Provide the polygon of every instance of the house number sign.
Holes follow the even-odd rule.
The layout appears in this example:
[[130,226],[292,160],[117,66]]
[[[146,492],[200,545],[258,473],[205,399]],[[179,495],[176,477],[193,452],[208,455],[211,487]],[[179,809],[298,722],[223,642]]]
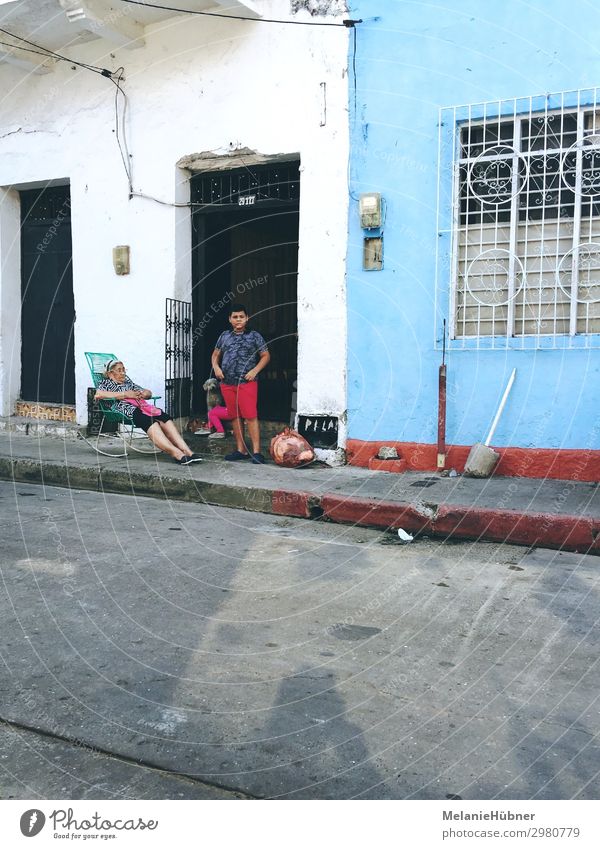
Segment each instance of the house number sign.
[[238,196],[238,206],[247,206],[254,205],[256,200],[256,195],[249,195],[245,196]]

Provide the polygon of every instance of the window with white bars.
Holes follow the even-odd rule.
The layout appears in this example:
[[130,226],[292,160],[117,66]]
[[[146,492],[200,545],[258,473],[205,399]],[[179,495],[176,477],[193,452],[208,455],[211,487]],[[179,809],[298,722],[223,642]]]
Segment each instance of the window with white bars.
[[565,106],[536,112],[530,99],[528,111],[517,110],[517,101],[499,104],[495,116],[462,119],[455,113],[453,210],[452,229],[452,288],[451,297],[452,337],[457,338],[552,336],[600,333],[600,107],[595,106]]

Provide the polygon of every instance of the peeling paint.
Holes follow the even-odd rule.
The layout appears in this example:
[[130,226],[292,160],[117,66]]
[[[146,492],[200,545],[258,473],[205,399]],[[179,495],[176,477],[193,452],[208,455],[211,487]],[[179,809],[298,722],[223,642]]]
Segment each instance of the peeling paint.
[[347,13],[347,4],[341,0],[291,0],[290,8],[293,15],[301,11],[308,11],[313,16],[331,16],[345,14]]
[[292,161],[298,159],[299,153],[286,153],[264,154],[247,147],[238,147],[220,153],[213,151],[205,151],[184,156],[178,160],[177,167],[197,172],[203,172],[227,170],[236,167],[243,167]]

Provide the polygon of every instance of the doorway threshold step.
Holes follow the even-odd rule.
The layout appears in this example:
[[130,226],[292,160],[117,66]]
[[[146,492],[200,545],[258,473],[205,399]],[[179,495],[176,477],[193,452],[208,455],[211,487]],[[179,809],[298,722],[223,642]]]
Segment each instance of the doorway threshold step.
[[42,420],[35,418],[24,416],[15,415],[7,417],[0,417],[0,432],[10,432],[30,436],[65,438],[76,440],[78,437],[79,426],[74,422],[68,422],[57,420]]

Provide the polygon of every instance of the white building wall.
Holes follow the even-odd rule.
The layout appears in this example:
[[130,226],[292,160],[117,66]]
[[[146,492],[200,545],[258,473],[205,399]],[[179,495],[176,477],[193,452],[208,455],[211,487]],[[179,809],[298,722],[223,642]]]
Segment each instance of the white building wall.
[[[207,150],[223,155],[243,146],[267,155],[300,154],[301,170],[298,300],[299,340],[299,412],[341,414],[345,411],[346,316],[344,259],[347,227],[347,31],[342,28],[290,26],[183,16],[146,28],[144,48],[113,51],[101,40],[70,48],[71,57],[110,69],[125,68],[127,142],[132,163],[134,189],[170,203],[188,200],[188,174],[177,167],[178,159]],[[0,101],[0,186],[25,188],[38,181],[69,180],[72,191],[73,279],[76,313],[75,348],[78,421],[86,418],[86,390],[89,379],[83,351],[113,351],[123,358],[133,379],[164,395],[164,298],[191,298],[190,211],[128,195],[127,180],[115,136],[115,85],[108,79],[60,61],[51,74],[36,77],[9,66],[0,66],[3,94]],[[20,286],[18,260],[8,249],[19,213],[13,195],[3,194],[0,227],[2,305],[16,317]],[[20,364],[14,354],[17,331],[8,332],[2,323],[2,412],[9,413]],[[131,274],[117,277],[112,266],[112,247],[131,245]],[[289,9],[289,3],[256,1],[266,17],[279,17]],[[323,127],[323,83],[326,83],[326,123]],[[5,376],[8,361],[12,376]]]

